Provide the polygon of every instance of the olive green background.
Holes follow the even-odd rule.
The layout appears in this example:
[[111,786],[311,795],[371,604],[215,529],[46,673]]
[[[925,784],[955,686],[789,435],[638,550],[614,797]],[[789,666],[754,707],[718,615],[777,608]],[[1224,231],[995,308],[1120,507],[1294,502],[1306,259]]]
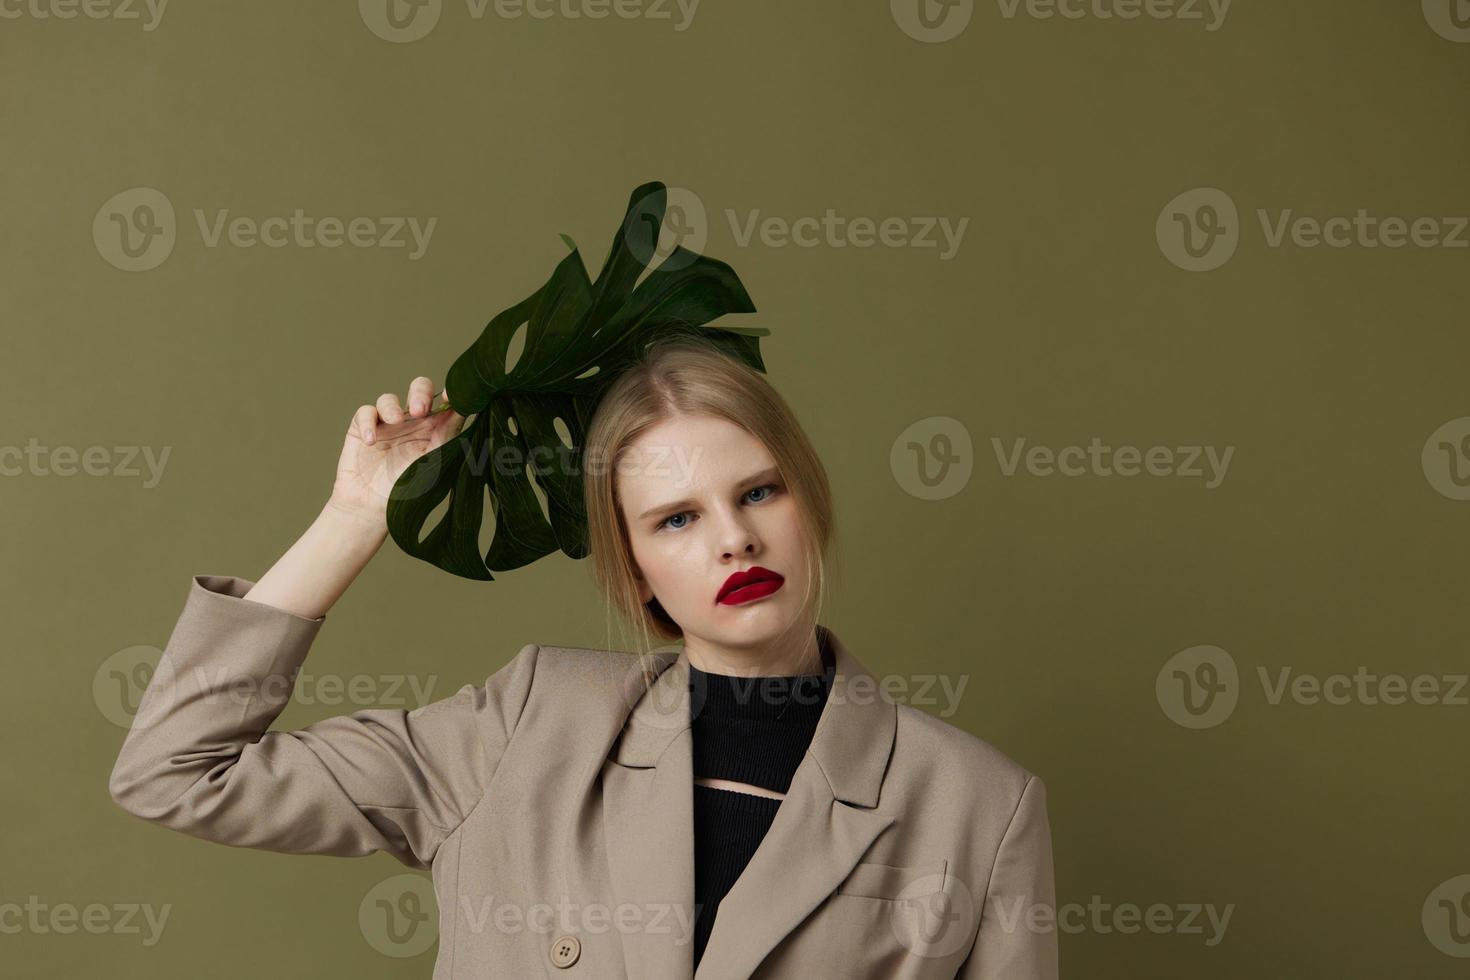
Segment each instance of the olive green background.
[[[1269,703],[1256,672],[1463,674],[1470,504],[1437,492],[1420,459],[1432,431],[1470,413],[1467,249],[1268,246],[1255,214],[1466,216],[1470,47],[1433,32],[1418,2],[1237,1],[1216,31],[1200,20],[1033,17],[979,2],[965,31],[939,44],[909,37],[885,2],[702,2],[684,31],[672,18],[481,17],[447,0],[436,29],[410,44],[375,36],[353,3],[274,3],[169,5],[154,31],[138,20],[21,17],[0,21],[4,180],[0,322],[5,330],[2,446],[168,447],[163,479],[25,472],[0,479],[5,658],[0,903],[170,905],[162,941],[0,926],[0,974],[18,977],[428,977],[434,955],[383,956],[358,929],[357,904],[377,882],[407,870],[383,855],[352,861],[223,848],[147,825],[113,806],[105,782],[125,732],[98,708],[93,678],[118,650],[165,644],[194,573],[261,576],[325,502],[342,436],[355,407],[424,373],[438,381],[490,316],[538,288],[574,237],[594,275],[634,186],[655,179],[696,192],[710,214],[706,252],[733,264],[754,299],[771,379],[796,408],[827,463],[837,496],[843,585],[825,619],[873,672],[969,678],[953,723],[988,740],[1047,781],[1060,903],[1234,907],[1225,936],[1086,928],[1060,936],[1064,977],[1459,977],[1467,965],[1430,944],[1420,910],[1435,887],[1470,870],[1467,706]],[[306,671],[433,679],[436,698],[491,674],[526,642],[599,645],[607,623],[587,565],[556,556],[483,585],[453,578],[387,545],[329,616]],[[429,249],[205,247],[192,213],[438,218]],[[1084,446],[1095,436],[1110,445],[1235,447],[1226,479],[1212,490],[1196,477],[1003,474],[991,442]],[[969,219],[956,256],[921,247],[737,244],[725,211],[739,216]],[[1240,209],[1241,241],[1231,261],[1208,273],[1176,268],[1154,235],[1167,202],[1197,186],[1222,188]],[[178,211],[178,242],[157,269],[125,273],[103,259],[90,230],[100,207],[135,186],[159,189]],[[1164,714],[1154,684],[1169,657],[1204,643],[1226,649],[1240,668],[1239,706],[1223,724],[1192,731]],[[899,433],[930,417],[954,418],[972,440],[970,480],[941,500],[920,499],[889,463]],[[278,725],[296,727],[351,708],[293,702]]]

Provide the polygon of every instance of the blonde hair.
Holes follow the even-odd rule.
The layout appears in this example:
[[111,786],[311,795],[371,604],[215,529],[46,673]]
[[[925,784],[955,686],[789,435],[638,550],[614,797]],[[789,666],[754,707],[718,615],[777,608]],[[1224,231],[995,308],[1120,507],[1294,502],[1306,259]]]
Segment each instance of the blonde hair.
[[648,345],[603,393],[586,434],[584,457],[600,464],[586,467],[583,484],[592,564],[597,583],[607,602],[609,638],[613,611],[636,633],[635,651],[643,655],[653,650],[653,638],[669,642],[683,637],[683,629],[661,608],[656,597],[645,606],[640,600],[636,569],[616,482],[617,464],[641,433],[665,421],[688,416],[716,416],[737,425],[761,441],[773,459],[797,508],[810,587],[802,605],[816,616],[824,606],[833,574],[826,564],[836,545],[830,486],[824,466],[788,404],[762,374],[696,333],[679,332]]

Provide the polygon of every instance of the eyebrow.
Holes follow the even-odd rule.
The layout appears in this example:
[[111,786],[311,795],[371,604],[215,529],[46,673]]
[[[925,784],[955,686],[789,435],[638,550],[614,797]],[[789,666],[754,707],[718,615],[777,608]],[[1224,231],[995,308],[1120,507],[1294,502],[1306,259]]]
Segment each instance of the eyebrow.
[[[667,512],[685,509],[696,505],[697,501],[690,499],[684,499],[674,502],[658,505],[642,513],[637,520],[641,521]],[[745,486],[758,481],[766,481],[780,479],[780,472],[778,467],[772,466],[750,476],[739,482],[739,486]]]

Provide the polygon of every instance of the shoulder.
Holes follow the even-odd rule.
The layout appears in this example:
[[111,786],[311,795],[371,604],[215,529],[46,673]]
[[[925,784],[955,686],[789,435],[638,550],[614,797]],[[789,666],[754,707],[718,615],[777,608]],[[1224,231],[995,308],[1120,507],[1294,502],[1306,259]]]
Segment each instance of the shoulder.
[[977,803],[982,797],[993,805],[998,798],[1017,803],[1033,780],[1040,789],[1040,780],[1035,773],[987,740],[911,705],[895,704],[897,714],[893,766],[894,775],[908,773],[906,781],[945,787],[951,795]]
[[674,655],[644,657],[628,652],[600,648],[528,643],[521,647],[517,654],[486,681],[487,688],[499,686],[511,687],[519,692],[523,706],[519,714],[528,715],[533,711],[538,718],[549,722],[558,718],[587,720],[598,715],[626,715],[633,702],[629,699],[641,694],[646,670],[663,669]]
[[576,684],[594,683],[599,689],[632,676],[641,677],[645,668],[653,665],[664,666],[672,655],[643,658],[630,652],[591,647],[580,647],[533,643],[523,647],[517,656],[534,658],[537,675],[559,683]]

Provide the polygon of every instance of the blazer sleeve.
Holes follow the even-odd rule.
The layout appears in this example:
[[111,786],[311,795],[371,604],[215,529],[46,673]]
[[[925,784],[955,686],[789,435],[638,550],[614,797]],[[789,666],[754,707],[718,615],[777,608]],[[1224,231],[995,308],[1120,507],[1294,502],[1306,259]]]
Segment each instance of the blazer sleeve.
[[411,868],[428,869],[438,848],[478,803],[513,736],[533,683],[539,647],[529,644],[480,686],[466,685],[449,698],[412,709],[367,708],[290,731],[268,731],[291,697],[298,671],[326,616],[310,619],[242,597],[255,583],[235,576],[193,576],[186,603],[136,713],[109,779],[111,798],[128,813],[171,829],[217,843],[289,853],[360,856],[383,850]]
[[956,974],[957,980],[1058,980],[1058,958],[1053,857],[1046,805],[1046,787],[1040,778],[1031,774],[1024,785],[1018,805],[999,847],[991,877],[980,910],[980,924],[974,946]]

